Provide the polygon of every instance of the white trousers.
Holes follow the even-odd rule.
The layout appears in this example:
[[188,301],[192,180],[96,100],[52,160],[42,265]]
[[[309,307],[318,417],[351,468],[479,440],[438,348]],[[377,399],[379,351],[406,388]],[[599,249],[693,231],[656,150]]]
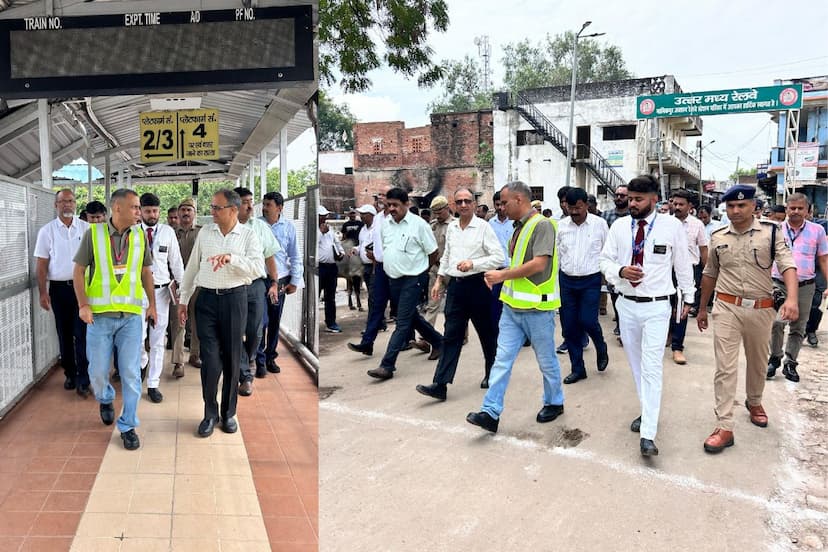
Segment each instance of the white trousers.
[[640,434],[641,438],[654,440],[657,432],[662,390],[663,355],[666,337],[669,329],[671,313],[670,300],[639,303],[620,297],[616,304],[623,347],[630,365],[641,407],[641,419]]
[[[154,328],[150,328],[149,339],[150,352],[148,356],[142,341],[141,348],[141,367],[146,366],[149,360],[147,383],[147,388],[158,388],[162,371],[164,358],[166,329],[168,325],[170,296],[168,287],[155,289],[156,319]],[[144,310],[142,324],[142,336],[146,336],[148,324]]]

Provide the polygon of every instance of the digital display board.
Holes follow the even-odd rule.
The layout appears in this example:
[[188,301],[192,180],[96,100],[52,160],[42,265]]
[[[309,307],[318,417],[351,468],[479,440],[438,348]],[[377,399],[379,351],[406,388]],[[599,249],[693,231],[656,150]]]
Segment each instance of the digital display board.
[[217,90],[269,87],[295,81],[310,81],[314,80],[312,13],[311,6],[278,7],[178,12],[147,12],[97,16],[37,17],[0,21],[0,97],[23,98],[151,93],[176,91]]

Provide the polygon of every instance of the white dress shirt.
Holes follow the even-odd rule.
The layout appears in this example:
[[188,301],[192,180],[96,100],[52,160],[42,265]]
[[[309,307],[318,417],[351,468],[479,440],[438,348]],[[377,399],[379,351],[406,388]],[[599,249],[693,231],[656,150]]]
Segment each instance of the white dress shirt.
[[579,225],[573,222],[569,216],[562,219],[558,224],[558,231],[556,235],[556,242],[559,258],[559,269],[568,276],[586,276],[600,272],[599,257],[609,231],[606,221],[602,218],[588,213],[583,223]]
[[372,221],[372,226],[364,225],[360,230],[358,238],[359,240],[358,250],[361,261],[364,264],[370,264],[373,262],[367,256],[366,251],[366,247],[373,244],[373,228],[374,221]]
[[[169,284],[171,279],[170,274],[171,269],[173,279],[179,282],[183,282],[184,267],[179,245],[175,232],[169,225],[158,223],[153,227],[151,252],[153,259],[152,269],[154,284],[158,286]],[[148,227],[144,222],[141,226],[146,236]]]
[[319,232],[318,242],[317,261],[320,264],[336,263],[337,262],[334,255],[334,250],[336,250],[337,254],[344,254],[342,247],[334,232],[330,229],[325,233]]
[[688,241],[688,248],[693,266],[699,264],[700,260],[700,247],[708,245],[709,241],[704,224],[698,218],[688,214],[686,218],[681,222],[686,233]]
[[[460,278],[483,272],[500,268],[506,263],[503,249],[493,228],[483,219],[473,215],[465,229],[461,228],[459,219],[455,219],[450,222],[446,231],[445,248],[439,264],[438,274],[444,277],[448,276]],[[457,264],[465,260],[471,260],[473,265],[469,271],[463,272],[457,269]]]
[[620,277],[619,272],[621,268],[632,264],[632,253],[634,237],[638,230],[637,221],[630,216],[619,218],[610,229],[606,242],[600,256],[600,267],[608,282],[614,285],[617,291],[625,296],[658,297],[675,293],[672,277],[673,269],[684,298],[692,301],[695,291],[692,265],[687,244],[687,236],[680,221],[669,215],[652,213],[646,218],[643,267],[644,276],[639,285],[635,287],[625,278]]
[[45,225],[39,230],[34,251],[34,257],[48,259],[47,279],[54,281],[68,281],[73,279],[74,259],[84,234],[89,227],[88,223],[74,216],[69,228],[58,218]]
[[374,244],[374,251],[373,251],[376,262],[380,263],[384,262],[383,248],[381,235],[382,227],[387,217],[383,211],[379,211],[374,218],[372,228],[373,235],[372,240]]
[[[207,224],[199,231],[194,244],[190,259],[184,272],[180,303],[187,304],[196,286],[211,289],[229,289],[243,285],[248,285],[254,280],[263,276],[264,266],[263,248],[256,234],[249,226],[236,222],[235,226],[224,236],[216,223]],[[208,258],[224,254],[230,254],[230,262],[215,272]]]

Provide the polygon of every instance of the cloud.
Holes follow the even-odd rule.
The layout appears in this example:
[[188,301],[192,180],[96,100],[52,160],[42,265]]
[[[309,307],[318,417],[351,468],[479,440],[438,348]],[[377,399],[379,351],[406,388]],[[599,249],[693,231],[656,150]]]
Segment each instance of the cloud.
[[367,122],[390,121],[401,120],[402,109],[400,103],[388,96],[383,95],[357,94],[345,94],[332,97],[333,101],[339,105],[347,105],[360,122]]

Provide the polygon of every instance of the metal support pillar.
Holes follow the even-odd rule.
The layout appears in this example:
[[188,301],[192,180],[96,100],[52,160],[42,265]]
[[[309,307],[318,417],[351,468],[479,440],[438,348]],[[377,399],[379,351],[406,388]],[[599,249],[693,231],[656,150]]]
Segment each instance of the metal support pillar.
[[104,183],[105,189],[104,204],[110,207],[111,200],[111,159],[109,154],[106,154],[105,159],[105,166]]
[[87,181],[88,187],[87,202],[92,201],[93,197],[93,181],[92,176],[93,166],[91,162],[93,157],[94,153],[91,147],[89,147],[86,154],[87,164]]
[[252,158],[249,163],[248,170],[248,189],[253,190],[255,186],[255,158]]
[[52,178],[51,132],[50,109],[47,99],[38,99],[38,120],[39,134],[40,156],[41,182],[43,187],[47,189],[51,189],[53,185]]
[[279,158],[280,180],[280,189],[281,193],[284,198],[288,198],[288,179],[287,156],[287,129],[285,125],[280,131],[279,146]]
[[260,154],[259,166],[260,170],[260,196],[262,199],[267,192],[267,153],[264,149]]
[[799,132],[800,110],[791,110],[786,113],[785,122],[786,126],[785,137],[784,189],[783,190],[783,202],[787,202],[787,196],[795,191],[797,178],[796,169],[796,160],[798,148],[799,136]]

